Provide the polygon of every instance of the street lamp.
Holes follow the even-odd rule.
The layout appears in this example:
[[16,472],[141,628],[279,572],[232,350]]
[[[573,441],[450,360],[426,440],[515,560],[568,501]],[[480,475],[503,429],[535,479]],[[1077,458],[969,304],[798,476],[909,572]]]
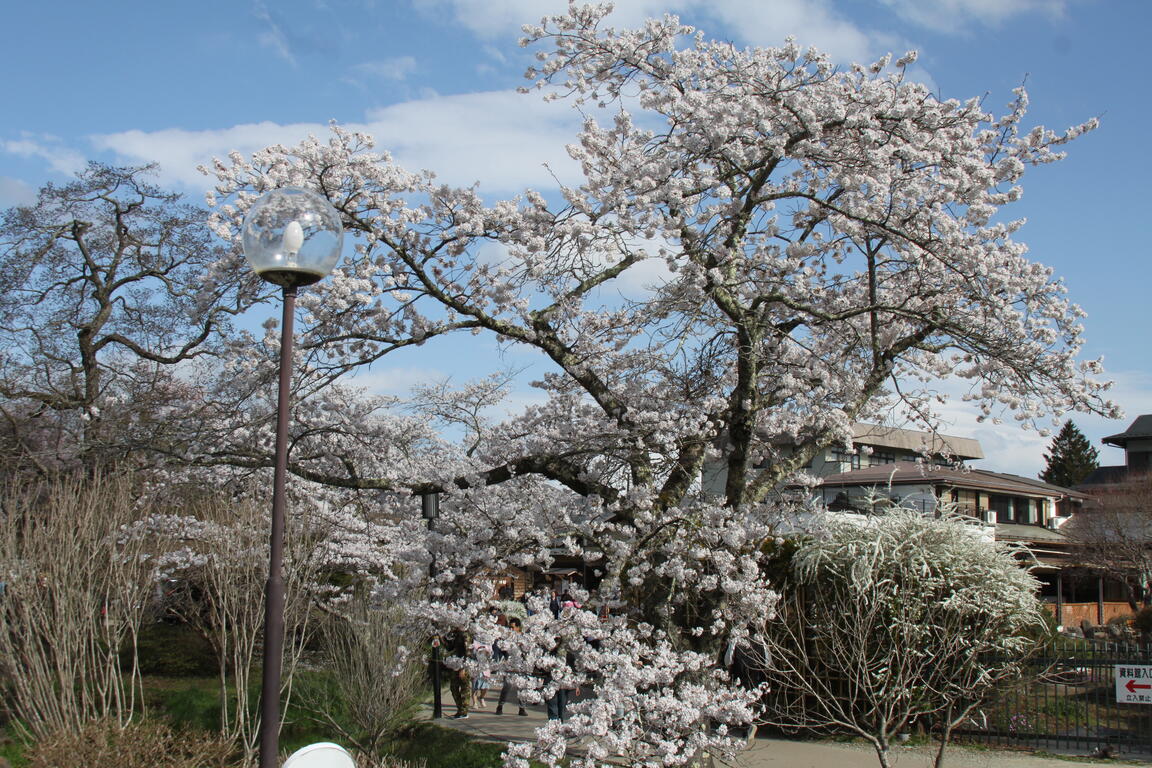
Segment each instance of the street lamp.
[[[442,717],[442,690],[440,652],[440,637],[438,633],[432,640],[432,650],[430,664],[430,674],[433,691],[433,718],[438,719]],[[427,492],[422,495],[422,514],[427,524],[427,530],[434,533],[436,520],[439,516],[439,492]],[[434,582],[436,575],[435,553],[433,551],[429,566],[429,589],[434,589]]]
[[290,405],[294,313],[297,288],[317,282],[331,272],[340,257],[343,233],[339,215],[323,196],[305,189],[283,188],[267,192],[255,202],[244,219],[242,230],[243,249],[248,262],[261,278],[282,287],[283,299],[269,567],[265,607],[259,768],[276,768],[278,754],[279,696],[284,635],[284,585],[282,571],[282,556],[285,521],[285,487],[287,468],[287,439]]

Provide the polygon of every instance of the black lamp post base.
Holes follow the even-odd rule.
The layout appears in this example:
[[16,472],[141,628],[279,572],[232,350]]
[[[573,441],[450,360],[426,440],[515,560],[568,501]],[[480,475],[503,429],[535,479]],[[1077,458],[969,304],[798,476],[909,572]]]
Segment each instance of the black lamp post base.
[[292,288],[309,285],[319,281],[325,276],[319,273],[297,269],[270,269],[257,272],[258,276],[268,282],[287,288]]

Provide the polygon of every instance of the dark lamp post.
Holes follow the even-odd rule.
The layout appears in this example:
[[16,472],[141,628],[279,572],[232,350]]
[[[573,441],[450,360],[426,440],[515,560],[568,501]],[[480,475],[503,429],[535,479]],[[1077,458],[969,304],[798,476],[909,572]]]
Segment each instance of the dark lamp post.
[[283,288],[283,305],[269,565],[265,608],[260,737],[260,768],[276,768],[278,757],[279,700],[284,636],[284,585],[282,571],[282,558],[285,521],[285,488],[287,469],[287,440],[290,406],[294,313],[297,287],[317,282],[331,272],[340,257],[343,232],[339,216],[325,198],[311,190],[284,188],[271,191],[260,197],[246,215],[242,228],[243,248],[247,260],[260,277]]
[[[433,635],[430,662],[430,675],[433,692],[433,719],[442,718],[442,689],[440,655],[440,635]],[[430,532],[435,531],[436,520],[439,516],[439,492],[427,492],[422,495],[422,514],[427,524],[427,528]],[[436,573],[435,553],[433,553],[429,566],[429,588],[433,590]]]

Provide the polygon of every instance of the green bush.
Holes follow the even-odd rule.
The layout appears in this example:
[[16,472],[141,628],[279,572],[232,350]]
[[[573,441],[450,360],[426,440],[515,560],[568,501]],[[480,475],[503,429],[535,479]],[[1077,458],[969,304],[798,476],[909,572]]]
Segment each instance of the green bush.
[[25,736],[17,735],[14,725],[10,723],[0,729],[0,759],[0,766],[5,766],[4,760],[8,760],[7,765],[13,768],[24,768],[28,765],[24,755],[29,745]]
[[215,735],[175,730],[160,721],[147,720],[134,722],[123,728],[109,719],[90,722],[78,733],[65,732],[43,739],[29,748],[25,754],[28,768],[73,768],[79,766],[86,768],[234,768],[238,763],[238,754],[231,743]]
[[1088,718],[1087,707],[1084,702],[1075,700],[1068,696],[1060,696],[1046,702],[1037,708],[1039,713],[1072,722],[1086,722]]

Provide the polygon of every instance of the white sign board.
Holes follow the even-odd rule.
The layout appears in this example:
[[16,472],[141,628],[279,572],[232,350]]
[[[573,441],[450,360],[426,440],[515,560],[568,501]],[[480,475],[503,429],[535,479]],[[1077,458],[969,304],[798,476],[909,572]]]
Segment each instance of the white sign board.
[[1115,680],[1116,702],[1121,703],[1152,704],[1152,665],[1115,665]]

